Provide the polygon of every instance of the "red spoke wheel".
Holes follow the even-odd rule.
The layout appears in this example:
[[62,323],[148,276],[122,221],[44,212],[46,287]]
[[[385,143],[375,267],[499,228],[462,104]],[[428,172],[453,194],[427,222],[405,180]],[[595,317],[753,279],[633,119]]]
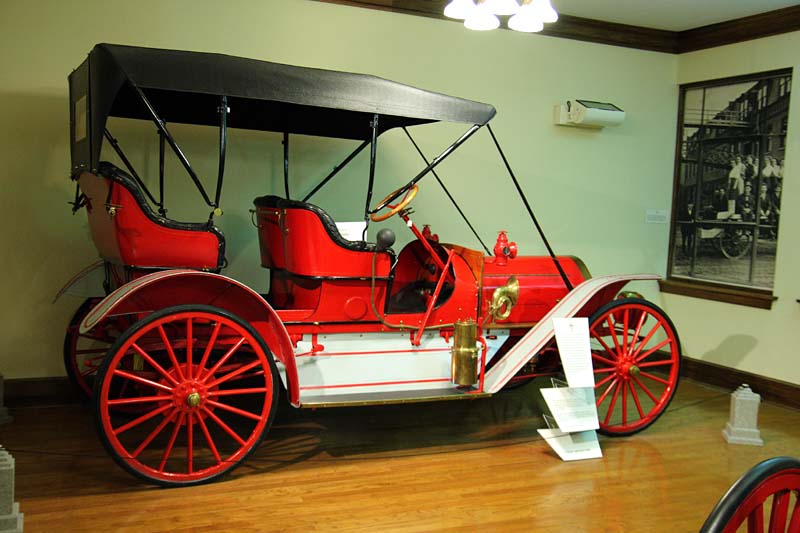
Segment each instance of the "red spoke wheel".
[[[248,456],[259,444],[272,422],[276,411],[279,378],[275,362],[261,337],[249,324],[230,312],[207,305],[182,305],[161,310],[134,324],[112,346],[98,373],[95,390],[96,422],[99,435],[108,451],[119,465],[140,479],[166,486],[185,486],[208,482],[230,471]],[[123,407],[137,406],[136,418],[119,411]]]
[[79,390],[86,399],[91,398],[93,393],[93,383],[101,363],[111,345],[121,333],[112,321],[105,321],[90,332],[82,335],[78,332],[80,324],[86,316],[102,298],[87,298],[76,311],[71,319],[65,335],[63,350],[64,365],[68,378]]
[[596,403],[598,411],[601,433],[612,436],[630,435],[648,427],[664,412],[675,394],[679,379],[681,359],[679,339],[673,325],[665,313],[655,305],[637,298],[626,298],[613,301],[600,308],[589,320],[592,357],[595,376]]
[[800,533],[800,460],[788,457],[776,457],[762,462],[752,468],[739,479],[727,492],[717,504],[701,528],[701,533],[733,533],[740,530],[741,526],[747,523],[746,531],[751,533],[768,531],[772,533]]

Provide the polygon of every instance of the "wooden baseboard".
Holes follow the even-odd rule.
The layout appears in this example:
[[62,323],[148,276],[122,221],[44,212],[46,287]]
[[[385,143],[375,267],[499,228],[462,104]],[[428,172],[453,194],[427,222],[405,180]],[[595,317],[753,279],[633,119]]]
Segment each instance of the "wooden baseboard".
[[748,384],[754,392],[760,394],[762,400],[772,402],[800,410],[800,385],[793,384],[765,377],[700,360],[684,357],[682,361],[681,376],[703,383],[728,389],[732,392],[742,384]]
[[81,402],[81,396],[75,388],[66,377],[47,377],[39,378],[6,379],[4,383],[4,405],[10,408],[47,405],[56,405],[76,403]]
[[[747,383],[753,391],[761,395],[762,399],[790,407],[800,409],[800,386],[707,362],[691,358],[683,357],[681,373],[682,377],[733,391],[743,383]],[[48,377],[48,378],[5,379],[5,407],[21,407],[41,405],[53,405],[77,403],[83,399],[66,377]]]

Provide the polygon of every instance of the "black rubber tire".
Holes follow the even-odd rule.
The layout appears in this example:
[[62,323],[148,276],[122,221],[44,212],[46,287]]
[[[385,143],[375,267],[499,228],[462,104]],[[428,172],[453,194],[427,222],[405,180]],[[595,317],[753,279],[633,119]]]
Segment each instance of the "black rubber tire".
[[[773,476],[789,471],[800,471],[800,460],[790,457],[774,457],[761,462],[750,469],[731,486],[726,493],[719,501],[709,515],[700,530],[701,533],[722,533],[730,526],[735,528],[739,524],[730,524],[736,513],[749,497],[753,493],[766,481]],[[800,505],[796,501],[794,505]]]

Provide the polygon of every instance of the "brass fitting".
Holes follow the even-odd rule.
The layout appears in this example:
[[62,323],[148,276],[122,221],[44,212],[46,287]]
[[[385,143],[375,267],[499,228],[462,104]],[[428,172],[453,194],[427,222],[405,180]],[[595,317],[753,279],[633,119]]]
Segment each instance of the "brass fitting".
[[512,309],[517,302],[519,294],[519,281],[515,276],[511,276],[503,286],[496,288],[493,294],[489,312],[497,320],[506,320],[510,315]]
[[469,319],[465,321],[458,320],[454,326],[453,344],[451,360],[451,379],[454,384],[459,385],[472,385],[478,382],[478,354],[479,350],[477,346],[477,324],[473,320]]

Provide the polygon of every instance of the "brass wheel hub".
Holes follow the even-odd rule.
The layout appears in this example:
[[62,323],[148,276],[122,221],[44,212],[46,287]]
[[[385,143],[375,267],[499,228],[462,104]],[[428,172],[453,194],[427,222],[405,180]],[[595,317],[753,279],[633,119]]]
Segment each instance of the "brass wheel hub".
[[189,407],[194,408],[198,407],[201,402],[201,395],[197,392],[192,392],[186,397],[186,401]]
[[620,363],[618,363],[616,374],[623,379],[627,380],[639,375],[640,371],[639,367],[635,364],[635,360],[631,357],[624,357]]
[[207,390],[203,385],[196,381],[192,380],[180,384],[175,387],[173,391],[172,400],[174,406],[181,411],[186,412],[195,411],[201,408],[207,395]]

